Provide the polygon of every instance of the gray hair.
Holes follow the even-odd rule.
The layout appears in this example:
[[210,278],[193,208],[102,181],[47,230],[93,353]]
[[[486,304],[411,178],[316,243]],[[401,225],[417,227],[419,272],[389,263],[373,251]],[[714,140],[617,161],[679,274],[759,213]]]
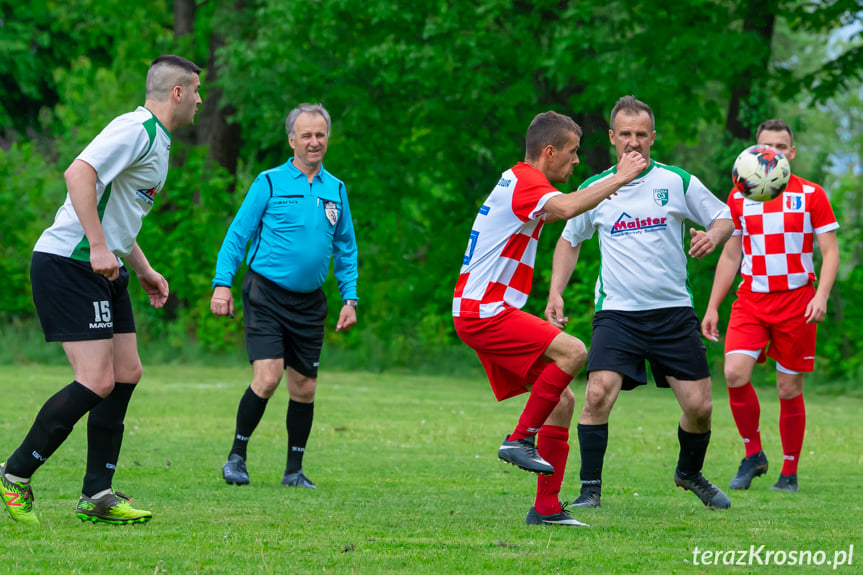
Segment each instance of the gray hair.
[[614,130],[616,116],[619,112],[623,112],[629,115],[638,115],[644,111],[649,115],[651,124],[651,131],[655,130],[655,122],[654,115],[650,107],[645,103],[637,99],[633,95],[628,95],[622,97],[618,100],[611,113],[610,120],[610,130]]
[[287,135],[291,138],[294,136],[293,131],[296,120],[301,113],[315,113],[320,115],[325,119],[327,127],[327,135],[329,138],[331,123],[331,119],[329,114],[325,108],[320,104],[301,103],[289,113],[286,122],[286,129]]

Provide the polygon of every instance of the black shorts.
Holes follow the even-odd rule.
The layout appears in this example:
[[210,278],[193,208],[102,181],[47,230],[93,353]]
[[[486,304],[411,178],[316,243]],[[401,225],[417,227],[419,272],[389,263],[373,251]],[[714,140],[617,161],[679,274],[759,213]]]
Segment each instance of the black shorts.
[[328,311],[326,297],[322,289],[309,293],[290,292],[250,269],[246,273],[242,290],[246,344],[249,361],[283,358],[285,366],[289,366],[306,377],[316,378],[324,335],[324,324]]
[[670,376],[683,381],[696,381],[710,376],[705,346],[701,339],[699,320],[691,307],[679,307],[633,312],[608,310],[596,312],[593,322],[593,333],[587,361],[587,371],[607,370],[622,374],[624,378],[622,389],[629,390],[647,383],[645,360],[649,362],[657,387],[670,387],[665,376]]
[[121,267],[118,279],[111,281],[93,271],[90,263],[48,253],[34,252],[32,256],[30,274],[33,298],[46,340],[63,342],[111,339],[115,333],[135,333],[135,326],[131,303],[128,291],[129,273],[125,267]]

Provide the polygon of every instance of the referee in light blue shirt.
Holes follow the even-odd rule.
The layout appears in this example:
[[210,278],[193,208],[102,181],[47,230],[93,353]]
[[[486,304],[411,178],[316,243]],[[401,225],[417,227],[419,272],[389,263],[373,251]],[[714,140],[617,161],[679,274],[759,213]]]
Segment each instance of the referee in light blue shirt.
[[356,324],[357,245],[344,183],[322,168],[331,125],[330,114],[319,104],[301,104],[288,114],[286,129],[294,156],[281,166],[262,172],[255,180],[229,228],[218,255],[211,310],[216,316],[233,316],[232,280],[245,254],[248,268],[242,287],[246,348],[254,370],[253,381],[239,402],[233,446],[223,469],[223,477],[228,484],[244,485],[250,483],[246,465],[248,443],[285,371],[290,398],[286,418],[288,441],[287,463],[281,485],[315,489],[302,470],[302,461],[313,420],[314,396],[328,304],[322,289],[333,257],[335,274],[343,301],[336,330],[347,331]]

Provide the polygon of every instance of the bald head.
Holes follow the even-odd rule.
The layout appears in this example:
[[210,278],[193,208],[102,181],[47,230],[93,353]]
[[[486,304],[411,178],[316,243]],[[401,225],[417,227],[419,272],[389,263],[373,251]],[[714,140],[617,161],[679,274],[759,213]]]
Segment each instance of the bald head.
[[194,63],[184,58],[173,55],[165,55],[157,58],[153,61],[149,69],[146,80],[146,100],[158,102],[164,102],[168,100],[172,90],[176,86],[188,87],[194,82],[201,69]]

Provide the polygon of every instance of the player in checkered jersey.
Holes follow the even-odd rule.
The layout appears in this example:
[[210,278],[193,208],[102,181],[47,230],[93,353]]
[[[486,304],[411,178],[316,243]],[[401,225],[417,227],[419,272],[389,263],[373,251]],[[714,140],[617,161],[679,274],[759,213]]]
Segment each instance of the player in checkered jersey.
[[496,398],[500,401],[530,391],[527,403],[513,432],[505,439],[498,452],[499,458],[528,471],[539,474],[535,503],[526,517],[526,524],[584,525],[571,517],[558,500],[569,450],[569,428],[574,406],[574,395],[568,386],[572,378],[583,366],[586,356],[585,344],[545,321],[521,310],[530,293],[537,243],[544,223],[573,217],[597,205],[631,180],[648,165],[638,153],[626,154],[613,177],[576,193],[563,194],[551,184],[567,182],[578,160],[577,156],[582,130],[570,117],[548,111],[536,116],[527,130],[525,159],[503,173],[497,184],[483,203],[474,222],[454,295],[453,310],[455,328],[460,338],[476,352],[486,372]]
[[[804,374],[813,371],[817,324],[825,318],[828,299],[840,266],[836,230],[839,226],[823,188],[792,174],[787,188],[781,196],[763,203],[746,199],[734,190],[728,201],[736,228],[718,262],[710,298],[702,323],[703,335],[718,341],[718,308],[731,286],[739,268],[743,278],[733,305],[725,342],[725,372],[731,410],[745,447],[745,457],[730,485],[730,489],[748,489],[753,479],[767,472],[768,462],[761,445],[759,400],[749,380],[755,364],[765,362],[767,355],[776,361],[776,376],[780,405],[779,427],[784,459],[779,481],[770,489],[794,492],[798,491],[797,469],[803,441],[806,419],[803,392]],[[756,134],[756,143],[776,147],[790,162],[796,155],[792,131],[784,121],[773,119],[761,123]],[[816,290],[813,252],[816,235],[823,259]]]

